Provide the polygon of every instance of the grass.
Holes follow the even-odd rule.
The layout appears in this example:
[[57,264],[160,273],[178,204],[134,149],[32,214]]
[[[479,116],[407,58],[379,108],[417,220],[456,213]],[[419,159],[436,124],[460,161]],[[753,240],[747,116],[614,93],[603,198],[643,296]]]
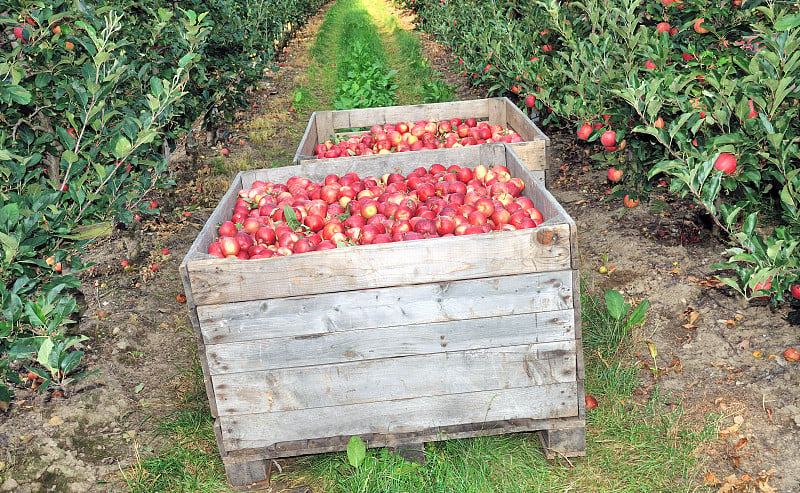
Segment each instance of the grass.
[[[385,2],[378,0],[340,0],[330,9],[310,51],[310,56],[314,62],[309,72],[309,79],[313,80],[319,93],[333,96],[345,86],[351,85],[349,73],[356,67],[359,74],[370,73],[360,84],[377,81],[381,91],[385,87],[391,88],[391,83],[387,83],[371,69],[374,62],[382,73],[395,69],[398,73],[390,79],[397,85],[395,99],[389,100],[377,97],[367,101],[359,107],[392,104],[411,104],[450,101],[454,96],[454,90],[444,82],[442,75],[433,69],[423,55],[420,41],[417,33],[403,29]],[[317,109],[330,109],[334,104],[327,107],[321,106]]]
[[452,101],[454,97],[454,90],[444,80],[442,74],[431,67],[429,61],[424,57],[419,35],[415,32],[404,29],[400,24],[397,17],[387,6],[386,2],[379,0],[361,0],[364,5],[376,23],[383,40],[384,51],[389,65],[393,68],[398,70],[398,104],[404,105],[413,104]]

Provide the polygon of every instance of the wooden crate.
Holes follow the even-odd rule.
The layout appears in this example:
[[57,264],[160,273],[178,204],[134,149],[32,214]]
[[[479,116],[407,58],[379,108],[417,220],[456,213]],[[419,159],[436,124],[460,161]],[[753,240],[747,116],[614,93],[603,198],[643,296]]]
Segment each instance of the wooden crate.
[[[358,435],[372,447],[413,447],[429,441],[516,432],[540,432],[548,456],[576,456],[585,454],[585,420],[576,231],[574,222],[546,189],[538,184],[509,145],[497,144],[463,148],[459,151],[384,155],[382,161],[339,161],[239,173],[180,265],[220,449],[230,484],[240,487],[266,479],[271,458],[344,450],[349,437]],[[359,246],[259,260],[218,259],[205,253],[215,237],[216,225],[230,217],[238,191],[257,180],[283,182],[295,175],[321,181],[327,174],[355,172],[362,176],[404,171],[438,162],[449,165],[503,164],[528,184],[524,192],[543,213],[545,221],[535,229]]]
[[[457,118],[464,119],[472,117],[480,121],[488,121],[490,125],[498,124],[516,131],[526,142],[510,144],[534,176],[543,184],[548,183],[550,140],[522,111],[506,97],[453,102],[347,110],[325,111],[317,111],[312,114],[303,138],[294,158],[295,165],[321,161],[314,156],[314,149],[316,145],[334,137],[357,135],[363,133],[352,131],[359,128],[367,129],[376,124],[395,123],[403,121],[412,123],[421,120],[439,120]],[[326,159],[325,161],[355,159],[382,162],[382,156],[363,156]],[[412,152],[430,152],[424,150]]]

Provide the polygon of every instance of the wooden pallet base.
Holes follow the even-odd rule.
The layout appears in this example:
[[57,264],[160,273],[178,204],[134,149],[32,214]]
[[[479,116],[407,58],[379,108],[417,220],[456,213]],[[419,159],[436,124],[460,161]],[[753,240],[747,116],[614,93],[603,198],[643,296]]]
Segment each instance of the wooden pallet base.
[[[370,448],[386,447],[407,460],[424,464],[424,443],[436,441],[513,433],[527,433],[536,432],[540,439],[547,459],[585,456],[585,421],[576,417],[555,420],[535,420],[523,419],[492,423],[470,424],[438,428],[415,433],[391,435],[386,434],[361,436]],[[339,436],[322,439],[308,440],[276,444],[266,449],[237,450],[229,453],[224,452],[220,447],[228,481],[235,488],[242,491],[263,488],[271,473],[271,462],[275,459],[305,455],[344,451],[350,437]],[[214,427],[219,439],[220,434],[217,423]]]

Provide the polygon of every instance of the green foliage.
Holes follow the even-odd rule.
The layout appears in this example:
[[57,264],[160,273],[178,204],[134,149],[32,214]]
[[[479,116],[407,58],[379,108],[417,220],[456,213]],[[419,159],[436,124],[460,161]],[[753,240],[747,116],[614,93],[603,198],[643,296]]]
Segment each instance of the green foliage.
[[336,91],[335,109],[369,108],[395,105],[397,101],[395,93],[397,86],[392,81],[398,70],[387,70],[379,60],[372,58],[361,43],[356,43],[351,49],[350,54],[344,61],[347,71],[344,77],[340,79]]
[[[591,124],[595,127],[586,145],[595,149],[601,133],[614,129],[618,148],[593,154],[598,164],[624,170],[625,181],[615,186],[610,197],[636,196],[647,200],[649,192],[659,185],[698,203],[732,244],[725,265],[734,275],[725,281],[748,297],[755,282],[773,277],[767,294],[780,301],[789,285],[798,281],[800,254],[791,242],[778,239],[778,235],[800,236],[800,87],[800,26],[797,3],[727,2],[659,2],[640,0],[587,0],[569,3],[547,0],[523,3],[484,0],[470,3],[428,0],[407,0],[404,5],[420,14],[420,26],[457,53],[459,70],[476,83],[486,84],[492,94],[535,95],[535,113],[545,124],[574,125]],[[729,176],[713,167],[720,153],[731,153],[738,161],[737,170]],[[693,22],[701,17],[709,33],[696,33]],[[755,229],[753,212],[766,224]],[[661,22],[667,22],[669,30],[657,32]]]
[[[180,8],[168,1],[141,2],[126,0],[120,2],[55,0],[51,2],[10,1],[0,12],[4,56],[0,62],[0,221],[0,356],[31,354],[12,350],[18,340],[35,336],[39,348],[45,347],[38,363],[64,377],[77,368],[82,353],[74,350],[75,341],[63,337],[64,328],[76,307],[69,290],[79,285],[73,274],[83,268],[79,253],[84,244],[111,232],[116,223],[130,223],[137,217],[159,212],[148,204],[148,194],[171,183],[167,155],[198,117],[205,117],[209,125],[241,101],[267,67],[280,40],[322,4],[322,0],[283,0],[277,9],[275,2],[226,0],[182,2]],[[8,382],[18,383],[6,359],[0,360],[0,400],[7,402]]]

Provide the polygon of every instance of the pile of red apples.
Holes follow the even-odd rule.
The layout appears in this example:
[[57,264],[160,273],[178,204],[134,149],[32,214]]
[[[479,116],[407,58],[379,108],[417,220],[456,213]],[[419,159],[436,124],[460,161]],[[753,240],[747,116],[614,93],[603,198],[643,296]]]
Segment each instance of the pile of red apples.
[[365,132],[359,136],[353,136],[338,142],[329,141],[316,145],[314,150],[316,158],[331,158],[380,154],[442,148],[454,148],[494,142],[516,143],[524,141],[519,134],[500,125],[490,125],[486,122],[479,122],[474,118],[468,118],[463,121],[457,117],[450,120],[434,121],[421,120],[413,124],[402,122],[394,124],[374,125],[369,132]]
[[473,168],[435,164],[427,168],[419,167],[406,176],[396,173],[361,178],[352,172],[341,176],[331,174],[319,183],[299,176],[290,177],[285,184],[255,181],[250,189],[240,190],[231,219],[221,224],[218,229],[219,238],[208,247],[209,254],[222,258],[260,259],[356,245],[363,245],[534,228],[544,220],[530,198],[522,195],[525,185],[523,179],[512,177],[507,167],[479,165]]

